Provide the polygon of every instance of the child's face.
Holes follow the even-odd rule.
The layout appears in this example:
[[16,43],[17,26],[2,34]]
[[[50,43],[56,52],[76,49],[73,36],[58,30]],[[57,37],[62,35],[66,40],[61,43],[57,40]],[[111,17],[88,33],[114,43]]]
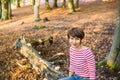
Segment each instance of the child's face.
[[69,42],[71,46],[77,49],[79,48],[81,43],[81,39],[77,37],[74,37],[70,36],[69,38]]

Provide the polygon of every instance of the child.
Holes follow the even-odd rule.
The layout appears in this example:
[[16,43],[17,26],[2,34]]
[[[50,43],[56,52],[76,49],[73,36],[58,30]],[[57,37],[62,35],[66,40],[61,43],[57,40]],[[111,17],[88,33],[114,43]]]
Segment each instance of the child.
[[95,61],[94,56],[91,50],[87,47],[82,45],[82,39],[83,39],[85,34],[84,33],[82,29],[75,27],[70,30],[69,31],[67,35],[69,40],[70,45],[71,45],[70,49],[69,53],[70,51],[70,60],[69,73],[69,77],[63,78],[59,80],[95,80],[95,70],[96,72],[95,67]]

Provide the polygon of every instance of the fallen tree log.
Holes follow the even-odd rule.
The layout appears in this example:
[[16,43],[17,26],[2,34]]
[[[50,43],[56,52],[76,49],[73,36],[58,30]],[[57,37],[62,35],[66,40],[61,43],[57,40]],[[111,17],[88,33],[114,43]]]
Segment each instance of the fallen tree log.
[[41,58],[38,51],[35,50],[30,44],[31,43],[28,44],[25,39],[24,36],[19,36],[21,37],[17,39],[14,44],[15,47],[20,47],[20,53],[27,58],[30,62],[30,64],[31,64],[33,69],[35,69],[39,76],[40,75],[42,77],[46,78],[48,80],[58,80],[59,78],[67,76],[64,72],[59,72],[54,69],[50,63],[50,62],[47,61]]

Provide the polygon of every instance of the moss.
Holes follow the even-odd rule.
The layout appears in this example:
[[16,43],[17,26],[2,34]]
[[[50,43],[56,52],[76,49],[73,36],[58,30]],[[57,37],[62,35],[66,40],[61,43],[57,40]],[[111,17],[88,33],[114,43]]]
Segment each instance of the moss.
[[41,29],[46,28],[46,26],[40,25],[41,26],[35,25],[34,24],[33,29]]
[[105,59],[101,61],[96,63],[96,68],[100,68],[102,65],[106,65],[106,59]]
[[30,58],[33,59],[35,58],[34,53],[33,55],[34,51],[32,50],[31,49],[29,55],[30,53]]

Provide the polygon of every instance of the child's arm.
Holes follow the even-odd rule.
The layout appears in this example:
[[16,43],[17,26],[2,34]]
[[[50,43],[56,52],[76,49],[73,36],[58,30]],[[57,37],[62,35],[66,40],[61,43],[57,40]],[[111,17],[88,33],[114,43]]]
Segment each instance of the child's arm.
[[86,50],[86,56],[88,68],[89,68],[90,80],[95,80],[95,70],[96,72],[95,63],[95,57],[90,49]]

